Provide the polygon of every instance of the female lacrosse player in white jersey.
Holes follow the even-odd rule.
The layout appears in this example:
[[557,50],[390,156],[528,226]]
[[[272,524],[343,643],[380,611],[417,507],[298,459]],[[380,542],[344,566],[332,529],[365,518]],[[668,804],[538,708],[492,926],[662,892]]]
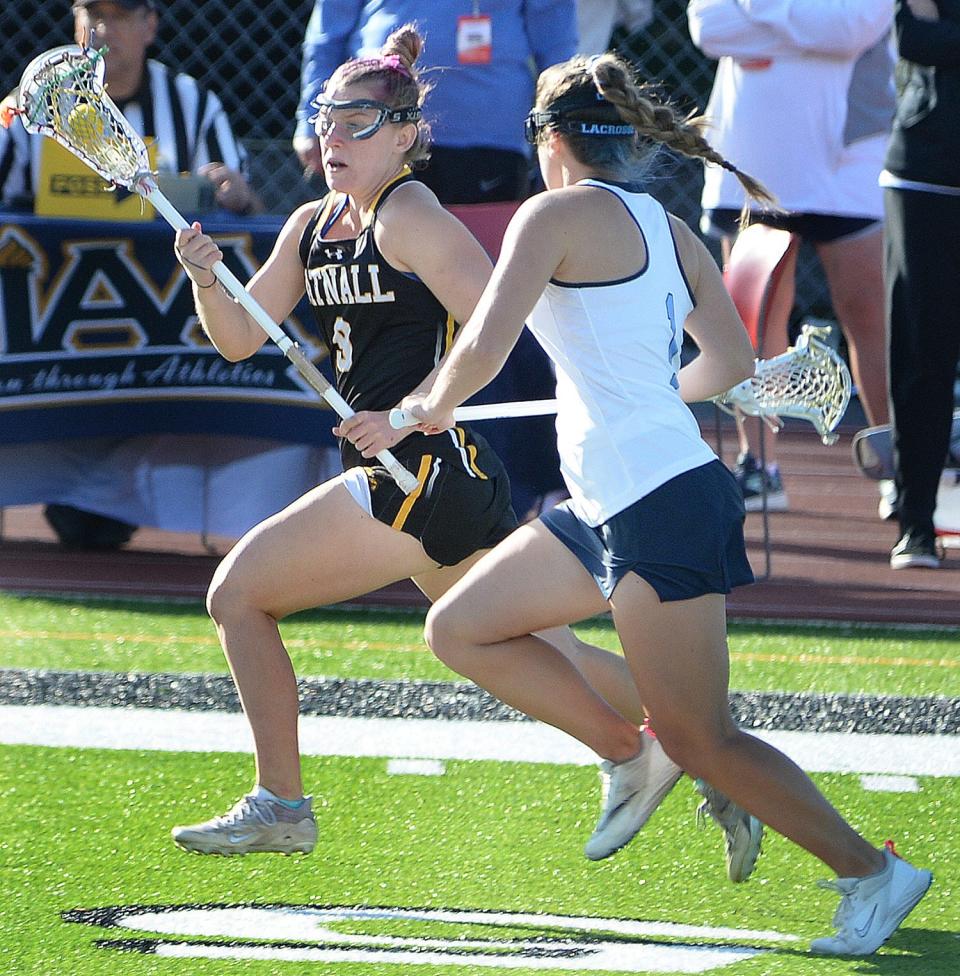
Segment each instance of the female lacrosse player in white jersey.
[[[738,729],[729,713],[725,593],[752,578],[743,547],[743,503],[733,477],[708,449],[686,404],[720,393],[753,373],[753,352],[713,259],[691,231],[630,182],[660,144],[731,170],[754,197],[763,189],[712,150],[695,121],[683,121],[635,84],[626,63],[609,53],[591,61],[579,57],[543,72],[527,130],[536,147],[547,191],[525,202],[511,223],[491,281],[428,391],[404,399],[425,432],[452,425],[452,410],[497,374],[526,320],[557,366],[558,446],[570,500],[513,533],[470,569],[432,608],[427,619],[428,642],[442,660],[508,702],[578,737],[610,762],[605,812],[589,845],[599,852],[628,842],[638,826],[631,799],[642,784],[642,758],[649,745],[636,728],[604,706],[555,650],[531,633],[610,610],[632,673],[663,748],[683,769],[717,787],[761,820],[815,854],[841,877],[833,884],[843,898],[836,935],[813,943],[815,952],[865,954],[879,947],[926,891],[931,877],[885,849],[877,850],[850,827],[795,764],[770,746]],[[702,354],[681,370],[679,352],[684,328],[695,338]]]

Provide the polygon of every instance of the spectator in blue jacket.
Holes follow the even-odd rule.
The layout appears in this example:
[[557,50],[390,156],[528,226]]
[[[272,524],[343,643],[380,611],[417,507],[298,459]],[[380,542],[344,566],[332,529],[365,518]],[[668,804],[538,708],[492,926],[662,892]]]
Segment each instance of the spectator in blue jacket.
[[315,113],[310,104],[338,65],[350,58],[373,57],[395,27],[416,21],[425,39],[423,58],[426,79],[433,85],[425,106],[425,119],[431,124],[433,143],[429,165],[418,174],[445,205],[518,200],[528,195],[530,165],[522,124],[533,102],[536,73],[573,55],[577,46],[576,0],[315,0],[304,40],[301,93],[294,147],[306,170],[321,171],[318,142],[309,118]]

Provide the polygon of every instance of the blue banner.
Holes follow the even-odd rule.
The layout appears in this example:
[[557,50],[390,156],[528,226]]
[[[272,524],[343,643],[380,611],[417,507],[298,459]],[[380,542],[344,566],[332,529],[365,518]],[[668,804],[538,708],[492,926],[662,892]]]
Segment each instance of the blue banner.
[[[173,255],[173,230],[165,223],[108,223],[0,213],[0,443],[23,443],[101,434],[176,433],[245,434],[311,444],[331,444],[335,418],[269,339],[255,356],[235,364],[222,359],[203,333],[196,316],[189,283]],[[227,265],[241,281],[247,281],[269,253],[283,221],[272,216],[235,219],[225,216],[206,222],[203,228],[217,239]],[[321,343],[312,335],[309,308],[304,301],[282,327],[319,363],[324,355]]]

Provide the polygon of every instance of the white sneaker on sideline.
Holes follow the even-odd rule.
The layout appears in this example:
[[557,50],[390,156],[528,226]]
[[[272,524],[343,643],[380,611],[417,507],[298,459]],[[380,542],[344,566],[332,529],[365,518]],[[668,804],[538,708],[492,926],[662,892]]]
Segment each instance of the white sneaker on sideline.
[[931,871],[915,868],[894,853],[891,842],[882,851],[886,863],[884,868],[876,874],[861,878],[839,878],[834,881],[819,881],[818,886],[839,892],[842,899],[832,921],[837,929],[836,935],[815,940],[810,947],[812,952],[827,955],[867,955],[876,951],[894,932],[927,891],[932,881]]
[[894,479],[881,479],[878,483],[878,488],[880,497],[878,504],[878,514],[881,519],[886,521],[895,519],[897,515],[897,491]]
[[600,770],[602,789],[602,810],[600,818],[584,849],[585,856],[592,860],[600,860],[613,854],[625,846],[636,835],[684,772],[668,757],[656,737],[643,734],[641,752],[634,758],[618,763],[603,761]]
[[695,787],[704,799],[697,809],[697,820],[702,823],[705,815],[714,820],[724,831],[726,867],[729,880],[734,883],[745,882],[753,871],[760,852],[764,828],[761,822],[703,780],[695,780]]

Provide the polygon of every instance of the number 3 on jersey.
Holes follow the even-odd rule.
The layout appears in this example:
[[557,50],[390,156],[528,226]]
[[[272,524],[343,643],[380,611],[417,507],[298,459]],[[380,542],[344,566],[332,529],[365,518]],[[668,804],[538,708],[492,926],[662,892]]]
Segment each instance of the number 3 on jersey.
[[346,320],[338,316],[334,323],[333,330],[333,343],[336,348],[335,365],[338,372],[342,374],[350,370],[352,363],[352,357],[351,326]]

